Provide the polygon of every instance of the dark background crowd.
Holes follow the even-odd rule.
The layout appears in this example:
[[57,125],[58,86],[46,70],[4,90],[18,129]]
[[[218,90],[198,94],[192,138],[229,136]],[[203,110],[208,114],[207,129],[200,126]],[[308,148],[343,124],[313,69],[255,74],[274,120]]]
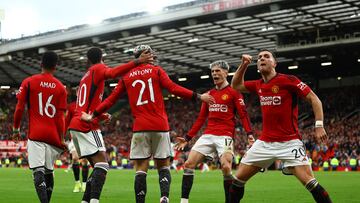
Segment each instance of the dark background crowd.
[[[311,158],[313,168],[326,167],[326,162],[331,163],[333,158],[337,158],[339,167],[350,167],[350,159],[356,159],[356,166],[359,166],[360,158],[360,94],[358,93],[359,87],[354,86],[352,87],[346,87],[316,90],[316,92],[322,102],[324,111],[325,121],[325,126],[329,139],[327,145],[317,145],[314,139],[314,118],[311,106],[303,100],[299,100],[299,128],[305,145],[307,150],[307,155]],[[111,123],[102,127],[105,142],[110,159],[116,160],[121,165],[123,159],[127,159],[129,154],[132,131],[132,119],[131,112],[126,100],[124,98],[110,110],[113,116]],[[166,99],[166,109],[168,114],[171,131],[171,136],[174,143],[177,136],[184,136],[191,127],[197,117],[201,104],[198,102],[183,100],[169,95]],[[9,140],[11,135],[13,116],[16,103],[15,89],[8,90],[0,90],[0,141]],[[261,132],[261,124],[262,118],[258,99],[256,95],[245,95],[247,110],[251,120],[255,137],[259,136]],[[235,141],[235,159],[240,158],[245,152],[247,148],[247,141],[245,133],[239,122],[237,122]],[[0,158],[3,164],[5,159],[9,159],[14,162],[20,158],[26,163],[26,150],[17,148],[13,150],[6,148],[0,146]],[[175,152],[176,165],[181,166],[188,154],[188,150],[184,152]],[[27,126],[28,125],[27,116],[23,116],[21,127],[22,140],[26,140]],[[64,163],[69,163],[65,155],[62,159]],[[196,139],[192,139],[190,146],[194,143]],[[12,153],[19,150],[24,153]],[[109,89],[105,92],[109,93],[112,89]],[[234,163],[238,163],[237,159]],[[197,134],[200,136],[201,132]]]

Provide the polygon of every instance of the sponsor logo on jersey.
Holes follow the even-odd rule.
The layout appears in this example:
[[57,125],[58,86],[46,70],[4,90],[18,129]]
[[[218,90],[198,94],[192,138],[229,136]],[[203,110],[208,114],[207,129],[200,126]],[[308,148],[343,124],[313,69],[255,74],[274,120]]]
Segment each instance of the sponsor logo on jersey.
[[274,93],[278,93],[279,91],[279,86],[275,85],[273,87],[272,85],[271,91]]
[[229,98],[228,94],[224,94],[221,96],[222,100],[226,101],[224,100],[227,100]]
[[209,106],[209,112],[228,112],[228,106],[224,104],[213,104]]
[[281,96],[260,96],[260,102],[261,106],[276,105],[280,105],[281,103]]

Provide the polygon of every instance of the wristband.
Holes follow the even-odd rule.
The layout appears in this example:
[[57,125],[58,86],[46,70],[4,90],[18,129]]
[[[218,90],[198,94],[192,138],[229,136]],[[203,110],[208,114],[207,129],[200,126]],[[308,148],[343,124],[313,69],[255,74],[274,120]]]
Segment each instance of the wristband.
[[323,123],[324,122],[320,120],[316,120],[315,123],[315,128],[319,128],[324,127]]

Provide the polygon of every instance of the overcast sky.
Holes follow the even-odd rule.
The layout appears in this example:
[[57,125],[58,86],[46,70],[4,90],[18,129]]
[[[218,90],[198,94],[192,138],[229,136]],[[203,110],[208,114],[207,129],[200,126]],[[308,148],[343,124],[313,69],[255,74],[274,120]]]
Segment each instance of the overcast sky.
[[1,23],[0,38],[11,39],[18,38],[22,35],[31,35],[43,32],[65,28],[76,25],[83,24],[101,22],[101,20],[108,18],[137,12],[153,10],[158,10],[163,7],[180,3],[191,1],[192,0],[100,0],[62,0],[58,1],[50,0],[0,0],[0,21]]

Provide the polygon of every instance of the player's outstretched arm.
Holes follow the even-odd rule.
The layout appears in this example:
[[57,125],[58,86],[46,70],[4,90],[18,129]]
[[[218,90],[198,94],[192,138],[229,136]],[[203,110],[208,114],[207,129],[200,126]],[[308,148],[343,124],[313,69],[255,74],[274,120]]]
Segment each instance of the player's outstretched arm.
[[244,84],[244,76],[249,64],[251,63],[252,58],[250,55],[244,54],[242,56],[242,62],[239,66],[234,75],[231,82],[231,85],[233,88],[242,92],[248,93],[249,92],[246,88]]
[[314,113],[315,119],[315,138],[318,143],[323,143],[327,142],[327,136],[326,132],[324,128],[323,120],[324,120],[322,104],[321,100],[318,97],[313,91],[310,91],[307,95],[305,99],[311,104]]
[[110,124],[110,123],[112,116],[111,114],[107,113],[102,113],[99,117],[99,118],[102,122],[106,124]]
[[160,68],[159,70],[160,80],[161,87],[165,88],[171,93],[175,95],[179,96],[183,98],[190,99],[199,99],[207,103],[212,104],[215,102],[214,98],[210,95],[206,93],[202,94],[199,94],[181,86],[173,82],[169,77],[164,70]]
[[202,93],[204,94],[199,95],[201,94],[198,94],[198,98],[202,101],[210,105],[215,103],[215,100],[210,94],[206,93]]
[[120,65],[113,68],[107,68],[105,72],[105,78],[108,79],[116,78],[126,73],[138,65],[144,63],[153,63],[154,61],[153,56],[154,58],[153,53],[149,52],[143,52],[138,59],[136,59],[125,64]]

